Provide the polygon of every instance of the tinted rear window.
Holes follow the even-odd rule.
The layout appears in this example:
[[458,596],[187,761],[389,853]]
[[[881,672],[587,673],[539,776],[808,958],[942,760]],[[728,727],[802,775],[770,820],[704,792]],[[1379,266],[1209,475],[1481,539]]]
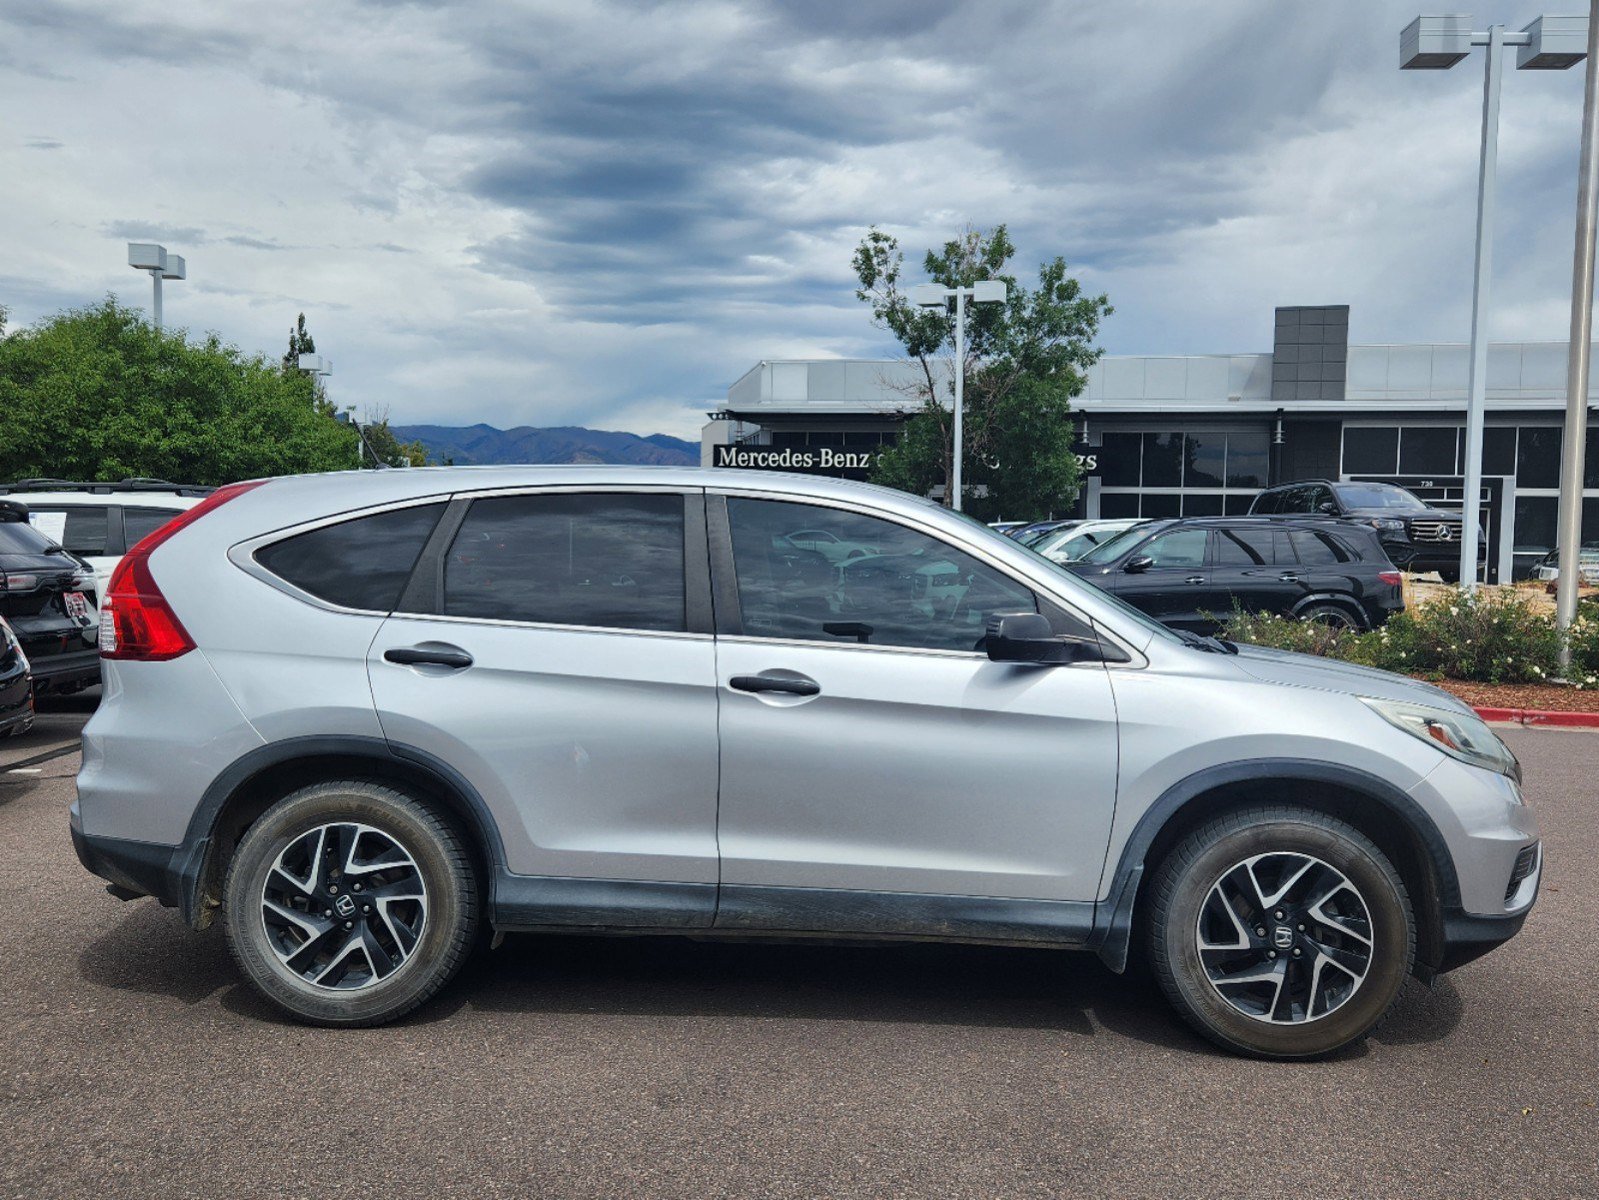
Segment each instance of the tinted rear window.
[[333,524],[277,542],[256,552],[257,561],[274,574],[315,597],[344,607],[385,612],[393,610],[427,539],[445,508],[443,502],[392,510]]
[[617,494],[537,494],[475,500],[451,547],[445,564],[444,605],[446,615],[548,624],[680,632],[686,628],[684,502],[680,495]]
[[123,509],[125,541],[126,545],[130,548],[161,526],[185,510],[171,509],[130,508]]

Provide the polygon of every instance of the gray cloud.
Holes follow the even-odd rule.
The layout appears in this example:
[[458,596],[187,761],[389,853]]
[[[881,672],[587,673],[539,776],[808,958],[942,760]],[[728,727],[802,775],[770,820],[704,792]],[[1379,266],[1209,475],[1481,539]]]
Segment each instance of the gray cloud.
[[[872,223],[899,235],[911,264],[966,223],[1011,225],[1024,279],[1037,261],[1061,253],[1118,307],[1102,336],[1111,352],[1227,351],[1268,346],[1274,303],[1351,302],[1355,337],[1374,341],[1465,337],[1480,68],[1401,74],[1397,35],[1414,11],[1399,0],[1316,6],[1245,0],[1037,5],[1016,0],[856,0],[510,1],[498,3],[297,3],[266,9],[22,0],[0,12],[0,52],[8,63],[49,63],[50,74],[0,71],[0,102],[14,125],[52,131],[0,151],[0,171],[23,184],[7,202],[12,231],[33,269],[0,282],[14,324],[128,284],[117,240],[154,238],[189,256],[192,279],[167,291],[168,318],[271,353],[300,309],[341,370],[331,383],[342,402],[389,407],[398,420],[690,427],[757,357],[891,352],[853,297],[848,253]],[[1575,73],[1514,73],[1506,82],[1494,329],[1503,336],[1563,337],[1580,80]],[[30,148],[65,151],[10,162]]]

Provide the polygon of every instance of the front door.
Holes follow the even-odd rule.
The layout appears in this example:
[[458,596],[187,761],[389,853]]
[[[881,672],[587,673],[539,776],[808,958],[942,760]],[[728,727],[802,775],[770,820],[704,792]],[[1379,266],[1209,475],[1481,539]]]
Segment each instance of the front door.
[[[991,613],[1042,609],[1062,631],[1092,634],[1085,622],[1040,599],[1027,585],[928,532],[880,517],[826,505],[728,497],[724,523],[713,495],[711,528],[717,575],[721,750],[720,839],[723,884],[717,925],[918,932],[937,919],[946,932],[979,931],[990,918],[1043,926],[1091,912],[1105,857],[1116,787],[1117,729],[1108,671],[1103,664],[1045,667],[990,662],[980,647]],[[841,560],[799,544],[793,533],[819,530],[873,552]]]
[[507,876],[496,882],[498,924],[518,924],[506,907],[526,906],[530,923],[708,925],[714,911],[717,864],[715,836],[717,769],[715,646],[709,628],[702,494],[667,491],[588,492],[546,491],[474,499],[461,517],[459,500],[437,534],[437,571],[437,603],[405,603],[422,611],[395,613],[384,622],[369,652],[369,676],[384,735],[403,752],[419,751],[463,776],[487,805],[503,842]]
[[[1117,595],[1154,618],[1172,626],[1203,632],[1214,628],[1216,621],[1210,614],[1217,604],[1210,592],[1210,573],[1207,564],[1207,529],[1186,528],[1158,534],[1130,553],[1119,571],[1111,576],[1111,588]],[[1138,563],[1139,570],[1127,570],[1127,563]],[[1225,616],[1225,609],[1215,617]]]

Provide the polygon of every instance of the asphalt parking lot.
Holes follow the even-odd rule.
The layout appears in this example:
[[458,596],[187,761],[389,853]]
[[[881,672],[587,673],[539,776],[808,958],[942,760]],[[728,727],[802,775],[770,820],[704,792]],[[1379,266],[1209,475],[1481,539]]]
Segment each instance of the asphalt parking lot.
[[1428,990],[1412,983],[1393,1019],[1363,1050],[1320,1064],[1272,1065],[1227,1057],[1185,1031],[1144,980],[1112,976],[1091,959],[1048,952],[950,947],[871,949],[717,944],[671,939],[515,938],[475,962],[438,1004],[388,1030],[341,1032],[285,1024],[239,981],[217,929],[196,936],[151,901],[117,903],[73,859],[66,830],[75,753],[0,778],[0,895],[8,921],[0,952],[0,1188],[4,1196],[450,1196],[941,1197],[1060,1196],[1571,1197],[1599,1195],[1599,954],[1599,733],[1513,730],[1506,737],[1523,760],[1548,841],[1547,888],[1522,937]]

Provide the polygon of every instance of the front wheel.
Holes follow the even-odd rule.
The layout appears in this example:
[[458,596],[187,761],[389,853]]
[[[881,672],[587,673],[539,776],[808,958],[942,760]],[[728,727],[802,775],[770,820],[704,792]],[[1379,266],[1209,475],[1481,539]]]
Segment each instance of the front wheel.
[[374,781],[346,780],[309,785],[278,802],[248,829],[231,861],[224,886],[223,909],[229,947],[244,974],[267,998],[297,1018],[322,1025],[377,1025],[396,1019],[428,1000],[453,977],[470,953],[479,919],[478,885],[463,840],[437,813],[406,793]]
[[1153,880],[1148,948],[1153,971],[1174,1008],[1199,1032],[1228,1049],[1260,1057],[1295,1059],[1325,1055],[1365,1038],[1387,1014],[1412,967],[1415,939],[1413,911],[1403,883],[1381,850],[1352,826],[1320,812],[1288,806],[1253,807],[1226,814],[1195,830],[1164,859]]

